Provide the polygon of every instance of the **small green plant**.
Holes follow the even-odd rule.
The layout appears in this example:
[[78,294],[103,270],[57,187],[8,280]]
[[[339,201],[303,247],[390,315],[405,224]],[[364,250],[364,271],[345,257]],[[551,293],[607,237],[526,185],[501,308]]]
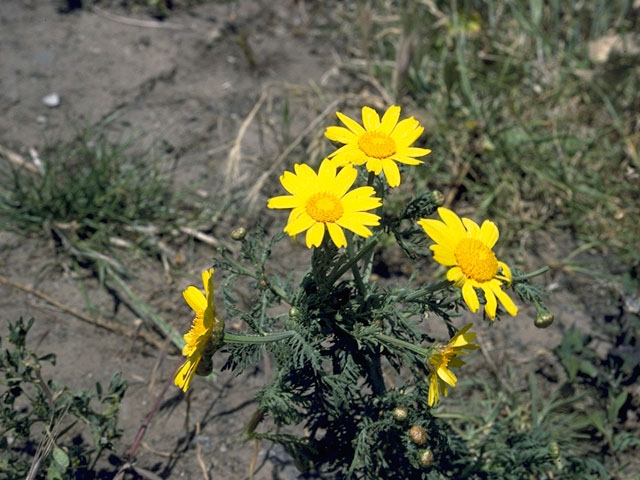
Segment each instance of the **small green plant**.
[[[96,392],[82,391],[74,392],[50,379],[45,379],[42,374],[42,364],[46,362],[56,365],[54,354],[39,355],[29,350],[26,345],[26,337],[33,323],[33,319],[26,323],[21,319],[9,325],[9,348],[0,353],[0,370],[2,377],[0,384],[4,390],[0,395],[0,471],[7,480],[30,478],[46,478],[50,480],[84,478],[92,471],[103,452],[113,449],[113,443],[120,435],[117,425],[119,407],[126,390],[126,383],[118,373],[114,374],[106,391],[100,383],[96,383]],[[84,428],[91,432],[91,443],[70,441],[70,435],[77,436]],[[100,406],[99,410],[94,407],[97,401]]]

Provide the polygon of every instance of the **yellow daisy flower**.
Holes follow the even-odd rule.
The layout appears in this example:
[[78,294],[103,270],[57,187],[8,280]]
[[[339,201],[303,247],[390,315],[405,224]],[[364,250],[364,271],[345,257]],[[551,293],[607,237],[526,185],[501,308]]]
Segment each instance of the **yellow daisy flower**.
[[509,286],[513,278],[510,269],[504,262],[498,261],[492,249],[499,237],[499,230],[493,222],[486,220],[480,226],[468,218],[460,218],[451,210],[439,207],[438,212],[443,221],[431,219],[421,219],[417,222],[436,244],[429,247],[434,253],[434,259],[440,264],[451,267],[447,273],[447,279],[462,289],[462,296],[469,309],[474,313],[479,310],[479,301],[476,288],[482,289],[486,300],[485,311],[491,320],[495,320],[498,299],[508,313],[514,316],[519,312],[512,299],[502,290],[503,281]]
[[468,350],[478,349],[478,345],[473,343],[476,337],[476,333],[467,331],[471,328],[472,324],[469,324],[464,327],[445,345],[438,348],[436,352],[429,357],[428,362],[428,367],[431,372],[429,376],[429,382],[428,405],[431,406],[437,405],[441,394],[448,395],[448,386],[455,387],[457,381],[457,377],[449,368],[458,368],[466,363],[456,356],[469,353]]
[[354,120],[340,112],[335,112],[339,119],[347,128],[339,126],[331,126],[326,129],[325,136],[331,140],[345,144],[329,156],[340,166],[349,163],[356,165],[366,164],[367,170],[379,175],[382,170],[390,187],[396,187],[400,185],[401,178],[396,162],[412,165],[417,165],[424,162],[415,159],[429,154],[432,150],[410,146],[423,134],[424,129],[415,118],[410,117],[398,122],[401,110],[399,106],[393,105],[388,108],[380,121],[378,113],[373,109],[366,106],[362,108],[362,120],[364,127]]
[[365,211],[377,208],[382,205],[381,199],[374,197],[375,191],[371,186],[364,186],[348,191],[356,180],[357,172],[351,165],[346,165],[338,171],[336,164],[326,159],[321,163],[317,175],[311,167],[302,163],[294,165],[295,174],[286,170],[280,178],[281,184],[291,195],[277,196],[269,199],[267,207],[273,209],[293,209],[290,214],[284,231],[293,237],[306,230],[306,244],[308,248],[321,246],[326,228],[336,247],[345,247],[347,243],[343,227],[363,237],[368,237],[373,233],[366,227],[379,225],[380,216]]
[[215,269],[211,268],[202,272],[202,279],[205,290],[205,295],[195,286],[190,286],[183,291],[183,297],[196,314],[189,332],[184,335],[185,345],[182,350],[182,354],[188,358],[179,369],[174,376],[174,383],[186,393],[202,359],[204,354],[213,354],[214,349],[221,341],[224,330],[224,321],[216,317],[216,309],[213,301],[214,291],[213,274]]

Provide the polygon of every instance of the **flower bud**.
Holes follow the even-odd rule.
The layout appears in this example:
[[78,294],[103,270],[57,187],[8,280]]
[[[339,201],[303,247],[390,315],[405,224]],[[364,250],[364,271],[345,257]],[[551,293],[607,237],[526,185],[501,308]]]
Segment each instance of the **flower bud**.
[[427,433],[423,426],[415,425],[411,427],[409,433],[410,437],[413,443],[417,445],[424,445],[427,441]]
[[290,309],[288,314],[290,318],[295,319],[297,319],[300,315],[300,310],[296,306],[292,306]]
[[545,309],[539,311],[533,324],[538,328],[547,328],[553,323],[554,319],[554,315],[550,312]]
[[431,192],[432,200],[437,206],[440,206],[444,204],[445,197],[444,197],[443,193],[438,190],[434,190]]
[[246,235],[246,229],[242,227],[238,227],[238,228],[233,229],[231,233],[231,236],[233,240],[240,241],[244,239]]
[[551,457],[555,460],[559,458],[560,450],[558,443],[556,441],[552,441],[549,445],[548,450]]
[[393,409],[392,414],[393,418],[398,421],[403,421],[407,418],[408,414],[408,412],[406,408],[401,407],[397,407]]
[[423,467],[427,468],[432,466],[433,465],[434,457],[433,453],[431,449],[426,449],[419,452],[418,463]]

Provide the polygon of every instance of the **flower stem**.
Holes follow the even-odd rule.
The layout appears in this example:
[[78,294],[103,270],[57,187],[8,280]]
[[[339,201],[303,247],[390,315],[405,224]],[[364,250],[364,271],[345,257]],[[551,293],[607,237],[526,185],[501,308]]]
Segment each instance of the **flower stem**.
[[525,280],[542,274],[547,272],[550,268],[549,266],[545,266],[533,272],[513,277],[513,282],[516,282]]
[[[360,271],[356,262],[354,262],[351,266],[352,271],[356,285],[361,295],[364,297],[366,296],[366,291]],[[347,254],[350,259],[353,259],[355,255],[353,248],[353,243],[350,238],[347,244]]]
[[384,343],[390,344],[399,347],[407,349],[412,351],[427,358],[429,357],[433,348],[424,348],[405,341],[397,338],[380,333],[376,333],[375,336]]
[[444,280],[428,285],[421,289],[412,292],[402,299],[403,301],[408,302],[414,301],[428,294],[436,291],[441,290],[451,285],[453,283],[448,280]]
[[275,342],[289,338],[295,334],[294,330],[261,335],[243,335],[224,332],[223,343],[244,344],[258,344]]
[[329,285],[331,285],[362,258],[375,247],[382,232],[378,231],[370,237],[362,248],[351,258],[347,262],[336,268],[330,273],[327,279]]

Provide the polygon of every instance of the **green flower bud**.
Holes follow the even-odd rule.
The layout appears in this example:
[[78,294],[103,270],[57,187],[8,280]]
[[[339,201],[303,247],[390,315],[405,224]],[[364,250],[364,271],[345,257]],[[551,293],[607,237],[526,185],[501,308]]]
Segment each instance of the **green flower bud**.
[[545,309],[539,311],[533,324],[538,328],[547,328],[553,323],[554,319],[554,315],[550,312]]
[[559,458],[560,450],[558,443],[556,441],[552,441],[549,445],[548,449],[549,451],[550,456],[555,460]]
[[406,408],[401,407],[397,407],[393,409],[392,414],[393,418],[398,421],[403,421],[407,418],[408,414],[408,412]]
[[244,239],[246,235],[246,229],[242,227],[238,227],[238,228],[233,229],[231,233],[231,236],[233,240],[240,241]]
[[413,425],[409,431],[409,435],[413,443],[417,445],[422,445],[426,444],[427,440],[427,433],[424,427],[417,425]]
[[434,461],[434,457],[433,453],[431,449],[425,449],[419,453],[418,462],[421,466],[427,468],[432,466]]
[[438,206],[440,206],[444,204],[444,202],[445,198],[443,193],[438,190],[433,190],[431,193],[432,199],[434,203]]

